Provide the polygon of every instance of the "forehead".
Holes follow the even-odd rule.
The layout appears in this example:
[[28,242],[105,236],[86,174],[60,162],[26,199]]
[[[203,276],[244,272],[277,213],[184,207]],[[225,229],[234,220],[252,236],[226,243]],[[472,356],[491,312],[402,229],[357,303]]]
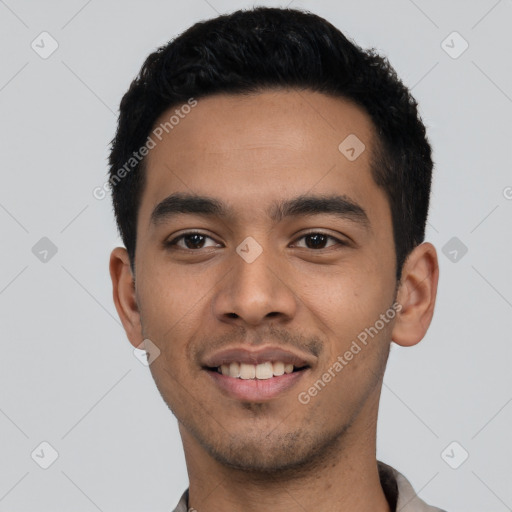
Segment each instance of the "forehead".
[[[290,197],[310,192],[323,194],[336,192],[347,195],[356,202],[367,203],[370,211],[379,195],[382,201],[382,194],[373,181],[370,170],[371,154],[374,143],[374,129],[370,118],[362,109],[348,101],[309,91],[269,91],[245,96],[220,94],[197,100],[197,106],[181,110],[179,105],[165,112],[154,125],[168,128],[159,131],[161,140],[152,136],[156,144],[146,158],[146,185],[141,206],[141,221],[147,225],[152,208],[165,197],[175,192],[191,193],[221,198],[234,205],[238,204],[248,216],[278,198]],[[173,123],[165,125],[173,115]]]
[[[371,143],[373,125],[368,115],[358,106],[346,100],[310,91],[278,90],[244,95],[218,94],[197,100],[197,106],[187,109],[188,114],[172,115],[183,107],[179,105],[162,114],[155,124],[164,128],[156,151],[152,151],[148,158],[150,162],[166,150],[165,146],[173,146],[166,158],[175,159],[207,152],[211,155],[233,153],[235,157],[239,150],[261,150],[272,151],[276,157],[280,152],[292,151],[316,159],[326,146],[337,151],[341,138],[351,134],[357,135],[367,143]],[[165,128],[165,124],[172,116],[174,125]]]

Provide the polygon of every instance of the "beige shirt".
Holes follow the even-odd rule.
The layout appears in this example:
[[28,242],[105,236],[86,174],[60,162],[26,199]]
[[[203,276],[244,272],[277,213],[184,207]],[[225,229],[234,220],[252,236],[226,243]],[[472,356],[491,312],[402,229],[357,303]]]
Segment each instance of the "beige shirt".
[[[403,475],[393,468],[379,461],[378,463],[381,484],[387,499],[393,512],[444,512],[443,510],[428,505],[417,496],[411,485]],[[177,506],[173,512],[188,512],[188,488],[183,494]]]

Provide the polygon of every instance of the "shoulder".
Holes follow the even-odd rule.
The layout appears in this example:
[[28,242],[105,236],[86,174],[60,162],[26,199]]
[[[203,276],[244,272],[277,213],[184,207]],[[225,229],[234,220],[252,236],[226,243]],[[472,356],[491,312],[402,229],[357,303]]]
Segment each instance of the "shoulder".
[[392,467],[379,461],[378,463],[381,480],[386,496],[390,491],[389,486],[395,481],[396,503],[396,511],[405,512],[445,512],[444,510],[431,506],[426,503],[419,497],[410,483],[405,476]]
[[184,493],[182,495],[180,499],[180,500],[175,508],[172,512],[197,512],[193,510],[195,509],[191,509],[191,511],[188,511],[188,489],[186,489]]

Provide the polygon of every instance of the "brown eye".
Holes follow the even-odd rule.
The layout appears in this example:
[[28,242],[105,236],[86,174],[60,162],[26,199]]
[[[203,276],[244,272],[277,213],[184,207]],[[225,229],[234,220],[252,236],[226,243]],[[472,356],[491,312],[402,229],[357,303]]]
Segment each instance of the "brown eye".
[[[202,233],[196,232],[188,232],[190,233],[185,233],[175,238],[169,242],[164,243],[168,247],[173,247],[175,246],[181,249],[188,250],[194,250],[201,249],[205,247],[220,246],[212,238]],[[206,246],[206,240],[211,240],[215,244]]]
[[190,234],[192,235],[187,235],[183,237],[183,239],[185,246],[189,249],[195,249],[200,248],[204,245],[205,239],[206,237],[202,235],[198,234]]
[[[302,236],[297,240],[304,240],[306,245],[298,247],[304,247],[310,249],[324,249],[333,245],[346,245],[345,243],[338,239],[330,235],[324,233],[318,232],[313,232]],[[327,247],[328,240],[336,242]]]

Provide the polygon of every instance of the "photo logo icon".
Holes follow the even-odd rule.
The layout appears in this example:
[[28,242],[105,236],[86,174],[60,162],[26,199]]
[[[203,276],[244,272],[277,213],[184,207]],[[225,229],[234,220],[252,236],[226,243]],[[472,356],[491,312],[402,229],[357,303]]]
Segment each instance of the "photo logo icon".
[[453,469],[457,469],[469,458],[469,454],[461,444],[456,441],[452,441],[441,453],[441,457],[445,462],[448,465]]
[[48,469],[57,459],[59,455],[57,451],[53,447],[49,442],[43,441],[33,450],[31,454],[31,458],[43,469]]
[[56,245],[47,237],[42,237],[32,248],[32,253],[43,263],[48,263],[53,257],[57,253],[58,249]]
[[452,31],[441,43],[441,48],[453,59],[457,59],[469,48],[469,43],[463,38],[461,34],[456,31]]
[[263,251],[262,247],[258,243],[253,237],[248,237],[242,241],[242,243],[237,246],[236,251],[247,263],[251,263],[255,261]]
[[465,255],[468,251],[468,247],[457,237],[452,237],[442,248],[442,252],[448,259],[454,263],[458,263]]
[[147,338],[133,350],[133,354],[140,363],[147,367],[151,365],[154,361],[159,356],[161,352],[157,345]]
[[33,40],[31,44],[31,48],[43,59],[47,59],[58,49],[59,45],[57,41],[47,32],[43,31]]
[[366,147],[364,143],[354,134],[350,134],[339,144],[338,149],[349,161],[355,161],[364,151]]

